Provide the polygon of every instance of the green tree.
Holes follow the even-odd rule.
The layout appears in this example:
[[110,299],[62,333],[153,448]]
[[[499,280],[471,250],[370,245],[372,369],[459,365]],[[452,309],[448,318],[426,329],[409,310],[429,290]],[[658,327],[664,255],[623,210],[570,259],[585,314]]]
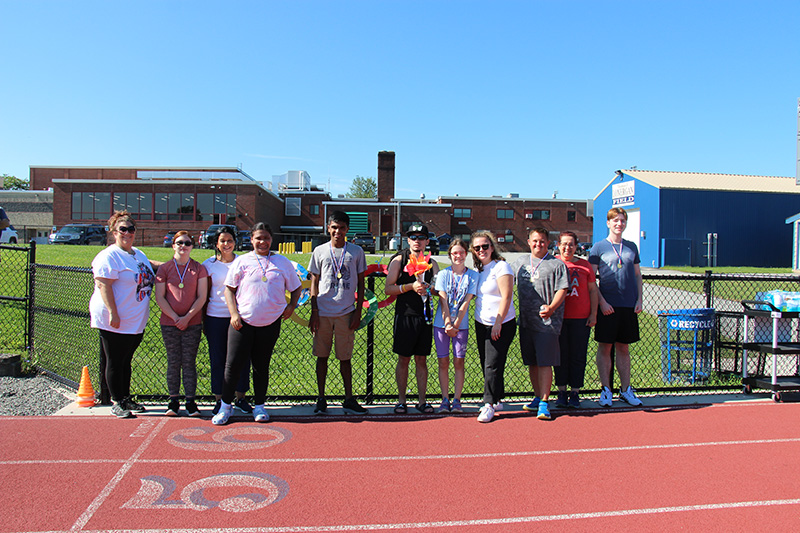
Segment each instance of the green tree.
[[2,188],[6,190],[28,190],[29,186],[28,180],[24,180],[7,174],[2,174],[2,180],[3,186]]
[[351,186],[349,191],[345,196],[349,198],[377,198],[377,183],[374,177],[368,177],[356,176]]

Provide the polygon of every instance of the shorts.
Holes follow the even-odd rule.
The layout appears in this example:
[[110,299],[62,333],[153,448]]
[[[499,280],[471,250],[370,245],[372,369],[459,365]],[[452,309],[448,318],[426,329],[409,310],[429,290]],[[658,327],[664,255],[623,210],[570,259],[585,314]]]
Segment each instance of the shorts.
[[350,326],[351,314],[346,315],[337,317],[319,317],[320,322],[318,331],[314,335],[312,349],[312,353],[315,357],[322,358],[328,358],[332,348],[335,335],[335,356],[340,361],[351,360],[354,346],[355,330],[350,330]]
[[519,340],[523,363],[527,366],[560,366],[560,352],[559,335],[553,333],[533,331],[534,329],[519,327]]
[[433,325],[427,324],[424,317],[410,316],[398,316],[396,315],[394,319],[394,329],[393,352],[401,356],[408,357],[415,356],[426,356],[430,355],[433,336]]
[[449,357],[450,353],[450,347],[452,344],[453,356],[456,358],[465,358],[467,342],[469,333],[469,329],[461,329],[455,337],[450,337],[443,328],[434,327],[434,338],[437,356],[439,358]]
[[637,315],[632,307],[614,307],[614,313],[609,315],[605,315],[598,311],[597,319],[597,323],[595,327],[595,340],[600,343],[613,344],[613,343],[630,344],[640,340],[639,328]]

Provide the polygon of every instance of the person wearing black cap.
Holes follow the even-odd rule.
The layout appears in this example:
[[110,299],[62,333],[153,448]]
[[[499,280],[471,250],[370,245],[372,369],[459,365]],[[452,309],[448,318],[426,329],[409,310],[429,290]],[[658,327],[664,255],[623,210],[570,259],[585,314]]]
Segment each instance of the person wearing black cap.
[[419,276],[413,276],[405,270],[412,254],[419,260],[423,259],[428,239],[428,228],[423,224],[412,224],[406,233],[409,248],[395,254],[389,264],[385,288],[385,294],[397,296],[395,308],[393,351],[399,356],[396,371],[396,378],[398,386],[399,401],[393,411],[398,414],[407,414],[406,395],[410,359],[414,356],[419,399],[416,409],[422,413],[433,413],[433,408],[426,400],[426,392],[428,376],[427,357],[431,350],[433,334],[431,300],[429,289],[434,276],[439,272],[438,264],[428,258],[431,268]]

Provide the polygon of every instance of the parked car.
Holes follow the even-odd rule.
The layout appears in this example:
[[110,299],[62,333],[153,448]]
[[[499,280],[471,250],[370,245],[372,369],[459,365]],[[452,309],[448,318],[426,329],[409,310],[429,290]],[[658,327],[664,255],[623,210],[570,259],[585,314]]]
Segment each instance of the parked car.
[[433,255],[439,255],[440,251],[439,242],[434,233],[429,231],[429,236],[428,243],[425,250]]
[[209,241],[216,233],[219,228],[223,226],[227,226],[231,228],[236,237],[237,249],[240,243],[239,238],[239,232],[235,226],[231,224],[213,224],[200,234],[198,241],[199,247],[206,249],[212,249],[213,245]]
[[18,244],[19,240],[18,234],[12,224],[11,226],[1,231],[0,236],[0,243],[9,244]]
[[366,252],[375,253],[376,249],[376,245],[375,238],[371,233],[356,233],[353,238],[351,242],[361,247]]
[[176,235],[177,231],[171,231],[167,233],[164,235],[163,247],[168,248],[172,246],[174,237]]
[[251,240],[251,231],[247,230],[244,230],[239,232],[237,243],[238,250],[242,251],[249,250],[253,250],[253,246]]
[[449,233],[444,233],[437,238],[439,247],[441,249],[447,249],[451,243],[452,237]]
[[104,246],[107,244],[107,232],[104,226],[95,224],[68,224],[59,229],[53,240],[53,244],[89,245],[94,244]]
[[593,245],[594,244],[590,243],[582,242],[584,243],[579,243],[577,249],[576,253],[580,255],[588,256],[589,253]]

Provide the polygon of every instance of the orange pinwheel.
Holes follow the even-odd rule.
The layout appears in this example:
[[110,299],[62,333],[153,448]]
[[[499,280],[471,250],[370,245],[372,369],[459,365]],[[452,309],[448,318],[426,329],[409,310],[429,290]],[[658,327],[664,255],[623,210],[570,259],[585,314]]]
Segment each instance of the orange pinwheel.
[[409,257],[409,261],[404,269],[407,273],[413,276],[418,277],[425,273],[428,270],[432,268],[432,264],[428,262],[430,256],[429,254],[425,255],[420,259],[413,253]]

